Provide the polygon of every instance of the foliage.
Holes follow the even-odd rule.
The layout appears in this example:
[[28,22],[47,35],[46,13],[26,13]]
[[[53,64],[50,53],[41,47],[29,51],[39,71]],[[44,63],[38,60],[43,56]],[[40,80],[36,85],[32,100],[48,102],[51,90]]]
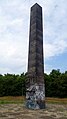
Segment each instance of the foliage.
[[[64,72],[66,73],[61,73],[60,70],[55,70],[53,69],[48,76],[45,72],[44,76],[45,84],[45,89],[46,97],[63,97],[63,98],[67,97],[67,71]],[[26,94],[26,89],[25,85],[26,79],[26,74],[22,73],[21,75],[9,74],[8,73],[3,75],[0,74],[0,97],[3,96],[21,96]]]
[[52,70],[52,71],[49,75],[45,74],[44,73],[45,85],[46,85],[45,88],[46,92],[45,90],[46,94],[46,97],[64,97],[62,98],[67,97],[67,70],[65,73],[61,73],[60,70]]
[[25,91],[26,93],[25,88],[25,81],[26,77],[24,73],[20,75],[10,74],[6,74],[3,76],[4,75],[0,75],[0,96],[18,96],[25,95]]

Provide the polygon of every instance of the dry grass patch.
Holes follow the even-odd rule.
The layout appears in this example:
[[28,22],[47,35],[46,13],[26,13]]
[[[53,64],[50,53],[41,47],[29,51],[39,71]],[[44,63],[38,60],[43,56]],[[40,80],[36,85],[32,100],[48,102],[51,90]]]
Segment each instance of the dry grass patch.
[[63,104],[67,104],[67,98],[53,98],[47,97],[46,100],[47,103],[54,103]]
[[25,101],[25,97],[23,96],[3,96],[5,97],[0,97],[0,104],[15,103],[23,103]]
[[[24,100],[26,100],[24,96],[3,96],[5,97],[0,97],[0,104],[14,103],[22,103],[26,101]],[[67,98],[54,98],[46,97],[45,101],[47,102],[45,103],[50,103],[63,104],[67,104]]]

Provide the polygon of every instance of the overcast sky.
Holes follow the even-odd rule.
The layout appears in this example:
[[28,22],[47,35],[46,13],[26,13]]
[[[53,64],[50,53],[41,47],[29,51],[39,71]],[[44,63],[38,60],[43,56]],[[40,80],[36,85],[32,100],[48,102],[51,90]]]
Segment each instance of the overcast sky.
[[27,67],[28,51],[29,33],[30,11],[30,7],[37,2],[38,3],[42,6],[43,10],[43,32],[44,50],[44,72],[50,73],[49,72],[53,69],[60,69],[61,72],[65,72],[63,71],[67,70],[67,0],[0,0],[0,74],[11,73],[19,74],[27,71]]

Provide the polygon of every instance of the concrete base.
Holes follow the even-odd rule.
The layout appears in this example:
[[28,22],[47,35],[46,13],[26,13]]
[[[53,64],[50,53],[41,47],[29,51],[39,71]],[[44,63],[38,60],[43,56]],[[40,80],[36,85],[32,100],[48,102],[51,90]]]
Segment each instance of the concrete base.
[[27,100],[26,104],[26,108],[31,109],[45,109],[45,102],[43,101],[38,101],[40,102],[36,101]]
[[44,109],[45,107],[45,95],[44,84],[38,84],[40,85],[35,84],[33,85],[31,85],[30,88],[27,89],[26,96],[26,107],[30,109]]

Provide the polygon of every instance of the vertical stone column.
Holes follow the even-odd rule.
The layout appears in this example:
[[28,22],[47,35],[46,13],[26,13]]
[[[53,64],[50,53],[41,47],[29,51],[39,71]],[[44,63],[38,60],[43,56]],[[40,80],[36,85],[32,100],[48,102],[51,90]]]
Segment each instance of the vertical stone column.
[[26,89],[27,89],[26,92],[26,98],[27,100],[26,105],[28,108],[35,109],[39,109],[43,108],[41,109],[45,108],[45,93],[44,78],[44,68],[43,53],[43,30],[42,15],[42,7],[36,3],[37,4],[35,4],[31,7],[30,18],[30,26],[29,41],[29,46],[28,61],[28,70],[27,74]]

